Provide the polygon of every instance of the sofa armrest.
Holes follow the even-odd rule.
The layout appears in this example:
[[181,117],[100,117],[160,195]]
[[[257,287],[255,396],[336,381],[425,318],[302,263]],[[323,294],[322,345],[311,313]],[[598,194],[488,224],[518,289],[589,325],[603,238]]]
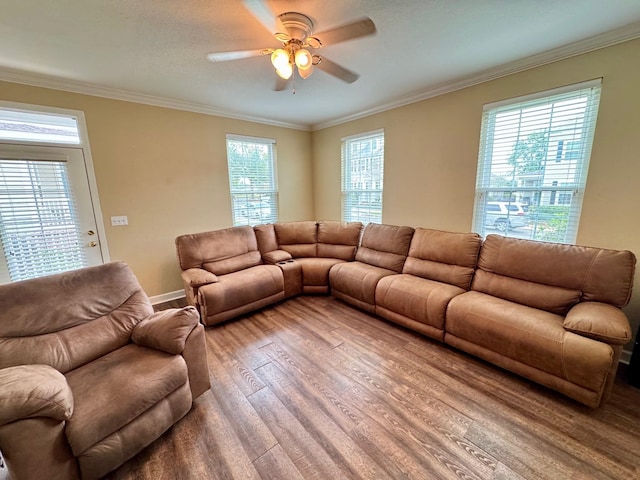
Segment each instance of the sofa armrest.
[[217,276],[211,272],[208,271],[201,268],[191,268],[181,272],[181,275],[184,287],[186,299],[189,305],[197,306],[197,299],[198,289],[202,286],[217,282],[218,280]]
[[293,258],[291,254],[283,250],[273,250],[262,255],[263,261],[268,264],[276,264],[276,263],[292,259]]
[[569,311],[564,320],[563,327],[567,330],[576,334],[604,342],[608,344],[619,345],[623,345],[631,340],[631,328],[628,320],[625,314],[618,308],[608,304],[597,302],[583,302],[577,304]]
[[64,375],[52,367],[45,365],[22,365],[0,369],[0,426],[22,419],[37,417],[46,417],[61,421],[70,420],[74,408],[73,395]]
[[182,355],[187,365],[192,398],[196,398],[211,387],[207,356],[207,351],[204,326],[200,323],[192,330],[187,339]]
[[204,285],[217,282],[218,280],[216,275],[206,270],[199,268],[192,268],[182,271],[181,274],[182,278],[186,285],[188,285],[193,288],[197,288]]
[[183,352],[187,338],[191,332],[199,323],[199,315],[196,309],[190,305],[181,309],[169,309],[154,313],[136,325],[133,330],[132,335],[132,340],[139,345],[163,351],[170,354],[177,355]]

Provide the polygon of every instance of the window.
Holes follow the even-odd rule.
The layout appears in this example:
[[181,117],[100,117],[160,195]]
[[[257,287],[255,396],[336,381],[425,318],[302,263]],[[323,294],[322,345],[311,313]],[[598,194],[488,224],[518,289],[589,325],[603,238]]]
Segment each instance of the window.
[[485,106],[483,113],[473,223],[473,230],[484,236],[490,233],[500,233],[506,236],[563,243],[575,243],[586,181],[600,95],[601,81],[597,80],[539,94]]
[[342,139],[342,221],[359,221],[365,223],[373,222],[382,223],[382,203],[384,159],[384,134],[382,130],[362,134]]
[[98,265],[109,259],[103,228],[83,112],[0,101],[0,283],[29,279],[88,266]]
[[66,161],[0,160],[0,237],[9,275],[3,282],[24,280],[84,267],[88,265],[82,242],[77,211],[71,191]]
[[227,153],[230,189],[232,204],[233,226],[254,225],[277,222],[278,218],[278,196],[275,172],[275,140],[231,135],[227,135]]
[[77,119],[69,115],[18,110],[0,109],[0,140],[15,140],[29,142],[55,143],[66,144],[80,144],[80,136]]

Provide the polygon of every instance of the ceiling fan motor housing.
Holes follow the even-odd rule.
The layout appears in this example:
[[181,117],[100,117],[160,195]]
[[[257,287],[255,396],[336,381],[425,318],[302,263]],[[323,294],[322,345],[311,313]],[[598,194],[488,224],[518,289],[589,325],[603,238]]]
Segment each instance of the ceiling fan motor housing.
[[288,32],[277,32],[275,35],[278,40],[285,42],[291,39],[296,39],[303,43],[305,39],[310,36],[313,30],[313,23],[311,19],[305,15],[297,12],[287,12],[278,16],[287,31]]

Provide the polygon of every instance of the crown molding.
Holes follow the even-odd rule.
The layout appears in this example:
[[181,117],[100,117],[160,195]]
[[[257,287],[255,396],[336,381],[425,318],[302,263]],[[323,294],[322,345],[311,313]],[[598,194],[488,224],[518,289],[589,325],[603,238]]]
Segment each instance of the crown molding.
[[398,98],[390,102],[344,117],[319,124],[312,125],[310,130],[315,131],[345,123],[372,115],[462,89],[544,65],[636,39],[640,37],[640,21],[632,24],[561,47],[547,51],[515,61],[507,63],[455,81],[441,84],[422,91]]
[[216,108],[208,105],[177,100],[121,90],[78,81],[68,80],[41,74],[36,74],[8,68],[0,68],[0,81],[2,81],[58,90],[93,96],[179,110],[252,122],[274,126],[306,131],[310,131],[310,127],[305,125],[282,122],[271,119],[240,114]]

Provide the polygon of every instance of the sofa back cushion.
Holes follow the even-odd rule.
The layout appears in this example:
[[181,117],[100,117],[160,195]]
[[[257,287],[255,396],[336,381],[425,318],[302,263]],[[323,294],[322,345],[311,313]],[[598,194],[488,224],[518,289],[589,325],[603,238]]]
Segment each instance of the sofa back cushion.
[[301,221],[299,222],[281,222],[274,224],[275,231],[279,249],[283,250],[291,254],[294,258],[309,257],[317,257],[317,223],[314,221]]
[[318,240],[317,253],[318,257],[335,258],[350,261],[354,260],[362,231],[363,224],[358,222],[319,221],[318,226]]
[[597,301],[621,307],[628,303],[631,294],[636,258],[631,252],[508,238],[489,234],[481,248],[477,271],[472,284],[473,289],[519,303],[563,315],[578,301]]
[[274,224],[264,224],[260,225],[254,226],[254,230],[257,242],[258,248],[262,255],[275,250],[279,249],[275,232]]
[[369,223],[365,228],[362,237],[361,244],[356,253],[356,260],[368,264],[393,271],[401,274],[414,231],[412,227]]
[[455,233],[421,228],[417,228],[412,238],[408,254],[402,273],[409,274],[457,286],[466,290],[470,288],[482,241],[480,235],[473,233]]
[[261,263],[261,256],[258,250],[256,236],[252,227],[248,226],[240,226],[219,230],[179,236],[176,240],[177,254],[182,271],[191,268],[202,268],[218,275],[228,274],[254,266]]
[[127,344],[135,325],[153,313],[152,306],[133,273],[125,263],[115,262],[102,265],[0,286],[0,368],[26,364],[43,364],[48,365],[64,373],[90,362]]

